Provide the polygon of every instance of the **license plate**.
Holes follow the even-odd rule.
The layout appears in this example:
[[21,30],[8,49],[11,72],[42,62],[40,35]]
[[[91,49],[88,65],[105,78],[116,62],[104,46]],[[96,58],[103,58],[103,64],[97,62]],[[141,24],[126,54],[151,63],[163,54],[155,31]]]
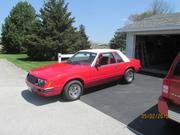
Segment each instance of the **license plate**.
[[171,119],[180,123],[180,114],[176,112],[169,110],[168,111],[168,117]]

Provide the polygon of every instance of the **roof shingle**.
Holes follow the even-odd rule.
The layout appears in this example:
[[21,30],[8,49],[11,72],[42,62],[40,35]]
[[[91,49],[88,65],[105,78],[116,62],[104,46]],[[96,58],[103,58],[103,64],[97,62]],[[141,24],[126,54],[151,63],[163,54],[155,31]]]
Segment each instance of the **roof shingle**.
[[120,31],[125,32],[134,32],[147,31],[164,30],[180,30],[180,13],[172,13],[174,14],[169,14],[157,15],[147,18],[143,19],[142,21],[136,22],[132,24],[127,25],[121,29],[120,30]]

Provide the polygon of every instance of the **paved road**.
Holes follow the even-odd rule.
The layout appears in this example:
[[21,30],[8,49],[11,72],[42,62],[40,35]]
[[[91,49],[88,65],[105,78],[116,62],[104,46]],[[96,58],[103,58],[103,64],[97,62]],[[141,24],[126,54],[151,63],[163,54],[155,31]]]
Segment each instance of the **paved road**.
[[103,112],[127,125],[128,125],[128,127],[137,131],[145,135],[159,135],[180,134],[179,128],[180,126],[176,125],[172,125],[170,126],[165,123],[164,120],[152,119],[151,120],[147,119],[143,119],[141,118],[141,114],[154,114],[152,113],[158,114],[157,108],[156,103],[157,105],[157,100],[161,92],[161,87],[162,79],[160,78],[148,76],[146,75],[136,74],[136,78],[134,82],[133,83],[129,85],[122,84],[117,84],[117,82],[93,88],[87,90],[81,100],[82,101]]
[[134,134],[123,124],[117,120],[101,112],[86,104],[81,101],[69,102],[64,102],[58,97],[45,98],[37,96],[29,92],[24,82],[25,77],[27,73],[18,68],[5,60],[0,60],[0,122],[0,135],[119,135]]

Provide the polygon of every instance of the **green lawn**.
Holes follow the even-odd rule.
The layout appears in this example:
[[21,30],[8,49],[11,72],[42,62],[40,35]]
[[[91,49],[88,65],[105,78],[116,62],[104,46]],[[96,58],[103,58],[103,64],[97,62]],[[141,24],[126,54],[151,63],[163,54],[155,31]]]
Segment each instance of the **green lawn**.
[[11,62],[15,64],[17,66],[27,71],[31,70],[31,69],[43,66],[54,63],[58,62],[56,61],[31,61],[26,58],[28,58],[26,54],[0,54],[0,59],[6,59]]

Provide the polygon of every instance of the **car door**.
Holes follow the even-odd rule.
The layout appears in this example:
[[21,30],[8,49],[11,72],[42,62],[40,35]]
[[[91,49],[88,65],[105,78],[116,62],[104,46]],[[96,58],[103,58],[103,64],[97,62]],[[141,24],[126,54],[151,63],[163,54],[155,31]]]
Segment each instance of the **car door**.
[[128,65],[128,62],[124,62],[120,55],[116,52],[113,52],[113,55],[115,59],[117,64],[116,65],[116,76],[120,77],[124,75],[124,72]]
[[174,63],[173,62],[174,66],[172,73],[172,76],[170,80],[170,89],[169,96],[171,100],[175,103],[180,105],[180,54],[176,59]]
[[96,62],[96,65],[98,66],[93,67],[92,78],[94,86],[95,85],[100,84],[111,81],[118,78],[117,77],[116,75],[117,73],[117,64],[115,59],[112,53],[101,53],[101,55],[100,53]]

